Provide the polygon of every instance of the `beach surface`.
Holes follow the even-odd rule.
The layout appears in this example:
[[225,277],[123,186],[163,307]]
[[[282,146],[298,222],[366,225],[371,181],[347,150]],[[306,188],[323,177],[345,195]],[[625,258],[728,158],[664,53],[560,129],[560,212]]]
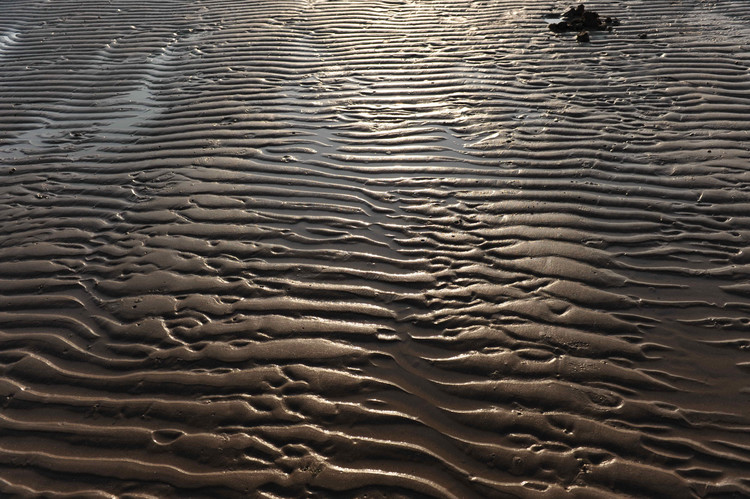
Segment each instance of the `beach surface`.
[[646,0],[587,2],[586,8],[620,21],[609,30],[591,31],[589,43],[547,28],[572,4],[545,1],[337,0],[110,0],[0,0],[0,496],[64,498],[455,498],[750,497],[750,1]]

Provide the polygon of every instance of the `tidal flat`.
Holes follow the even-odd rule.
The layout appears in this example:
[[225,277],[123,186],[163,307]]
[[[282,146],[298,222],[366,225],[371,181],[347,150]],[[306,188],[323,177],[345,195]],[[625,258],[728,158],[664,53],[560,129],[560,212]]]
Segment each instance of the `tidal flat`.
[[750,2],[726,0],[640,0],[585,3],[602,21],[582,36],[573,20],[560,34],[549,27],[578,4],[532,0],[180,0],[160,1],[0,0],[0,496],[9,497],[84,498],[736,498],[750,494]]

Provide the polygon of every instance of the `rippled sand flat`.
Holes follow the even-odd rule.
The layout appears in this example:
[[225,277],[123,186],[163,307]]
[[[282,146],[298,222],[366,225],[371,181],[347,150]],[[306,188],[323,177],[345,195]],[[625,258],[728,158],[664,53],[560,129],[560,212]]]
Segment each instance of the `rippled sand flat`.
[[750,3],[738,0],[645,0],[592,2],[586,7],[622,21],[612,32],[593,32],[588,45],[546,29],[570,3],[510,0],[274,0],[17,0],[0,2],[0,496],[66,498],[453,498],[750,497]]

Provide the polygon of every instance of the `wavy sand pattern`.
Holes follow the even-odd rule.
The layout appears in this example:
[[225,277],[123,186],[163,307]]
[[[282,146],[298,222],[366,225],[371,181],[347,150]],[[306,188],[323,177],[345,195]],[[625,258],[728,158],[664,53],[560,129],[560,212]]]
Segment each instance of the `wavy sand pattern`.
[[140,1],[0,0],[0,494],[4,497],[260,497],[264,498],[331,497],[750,497],[750,4],[744,1],[642,0],[586,4],[623,22],[611,32],[593,33],[590,45],[546,30],[546,19],[570,5],[537,1],[203,0]]

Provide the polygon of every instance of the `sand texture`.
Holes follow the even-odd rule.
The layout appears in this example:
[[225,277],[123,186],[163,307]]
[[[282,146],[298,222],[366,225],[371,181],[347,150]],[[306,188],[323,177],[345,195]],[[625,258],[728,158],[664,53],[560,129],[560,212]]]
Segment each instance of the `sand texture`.
[[621,21],[611,30],[590,31],[590,43],[547,29],[571,3],[530,0],[0,0],[0,497],[93,498],[641,498],[750,498],[750,2],[743,0],[638,0],[587,2],[586,7]]

